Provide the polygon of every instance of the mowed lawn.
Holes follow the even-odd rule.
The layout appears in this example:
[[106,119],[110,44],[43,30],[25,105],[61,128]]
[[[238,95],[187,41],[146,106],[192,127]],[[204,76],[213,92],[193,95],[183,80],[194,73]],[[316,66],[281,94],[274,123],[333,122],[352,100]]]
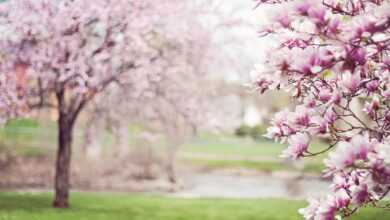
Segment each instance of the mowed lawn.
[[[283,170],[301,170],[307,172],[320,173],[324,168],[323,160],[326,156],[326,154],[310,158],[305,158],[303,162],[304,166],[299,165],[295,166],[291,163],[283,161],[279,156],[286,146],[266,139],[256,140],[249,138],[241,138],[231,135],[220,135],[204,134],[197,138],[195,138],[184,145],[180,154],[183,162],[199,165],[214,169],[223,168],[246,168],[269,172]],[[324,143],[316,141],[312,144],[311,149],[314,152],[318,152],[328,147]]]
[[[183,162],[193,165],[206,167],[211,169],[230,168],[245,168],[268,172],[283,170],[300,170],[308,172],[320,173],[324,168],[323,162],[324,155],[318,157],[305,159],[305,166],[299,166],[297,167],[290,163],[285,163],[279,156],[286,146],[266,139],[255,140],[250,138],[242,138],[229,134],[218,134],[204,133],[197,137],[188,140],[180,150],[180,154],[179,159]],[[12,152],[17,155],[26,156],[40,156],[45,155],[54,157],[56,149],[56,126],[54,122],[48,121],[36,121],[27,119],[10,121],[6,126],[0,128],[0,152]],[[83,143],[82,130],[76,128],[74,148],[77,152],[79,146]],[[110,150],[113,143],[111,134],[107,133],[104,139],[104,149]],[[323,143],[315,142],[311,148],[314,152],[323,150],[327,147]],[[135,141],[131,138],[139,131],[136,126],[129,129],[129,143]],[[160,147],[165,144],[157,142],[154,148],[157,153],[165,154],[166,150]]]
[[[71,208],[64,210],[58,210],[50,207],[52,195],[47,193],[24,193],[4,192],[0,194],[0,220],[233,220],[295,220],[302,219],[296,210],[300,207],[305,206],[305,202],[272,199],[266,200],[244,199],[246,200],[224,199],[186,199],[170,198],[161,196],[121,194],[73,193],[71,199]],[[386,220],[390,219],[390,212],[374,209],[365,209],[358,213],[352,220]]]

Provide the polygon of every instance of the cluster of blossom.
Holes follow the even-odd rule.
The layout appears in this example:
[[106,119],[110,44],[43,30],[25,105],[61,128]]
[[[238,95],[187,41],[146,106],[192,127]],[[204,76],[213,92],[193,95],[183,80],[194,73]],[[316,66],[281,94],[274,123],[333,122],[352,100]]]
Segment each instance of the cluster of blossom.
[[0,74],[0,124],[5,123],[7,119],[16,117],[24,113],[25,107],[22,99],[20,99],[20,96],[23,92],[23,84],[24,80],[21,77],[18,70],[15,75],[12,73],[8,73]]
[[[193,8],[189,8],[189,1],[172,0],[168,1],[161,1],[159,5],[148,5],[148,11],[154,11],[153,16],[159,18],[154,24],[154,28],[150,33],[146,34],[143,40],[149,48],[149,53],[155,55],[148,61],[149,65],[140,66],[130,74],[125,76],[118,86],[112,86],[95,104],[105,109],[108,117],[122,119],[132,114],[131,121],[137,117],[133,111],[135,109],[142,111],[146,105],[149,106],[149,110],[161,107],[158,100],[161,98],[168,102],[172,103],[176,109],[180,109],[180,113],[173,114],[186,114],[189,119],[194,119],[195,115],[190,116],[192,111],[188,110],[191,107],[196,108],[194,99],[201,93],[196,85],[204,75],[198,62],[202,57],[207,56],[208,48],[204,46],[203,41],[207,40],[208,35],[197,18]],[[106,102],[107,96],[113,102],[112,106],[116,106],[116,108],[111,108]],[[155,6],[155,10],[151,9]],[[122,113],[118,115],[118,111]]]
[[[216,29],[221,25],[220,20],[226,23],[228,19],[217,18],[215,24],[206,26],[202,20],[204,16],[222,16],[212,8],[208,9],[210,1],[197,2],[178,0],[161,1],[156,7],[160,11],[153,16],[162,17],[153,30],[153,35],[146,40],[159,55],[149,66],[135,70],[127,82],[132,86],[121,86],[121,88],[113,88],[96,101],[95,105],[101,112],[103,108],[109,121],[121,121],[126,124],[123,118],[127,117],[131,120],[139,120],[149,127],[153,127],[152,121],[170,121],[171,123],[164,123],[165,128],[161,129],[165,132],[169,126],[175,126],[174,122],[178,120],[184,120],[189,126],[209,129],[226,122],[227,116],[220,116],[220,110],[212,104],[215,94],[209,79],[213,73],[209,68],[225,59],[225,55],[221,58],[215,56],[215,46],[212,42]],[[107,105],[107,99],[116,104]],[[160,14],[168,11],[173,13]],[[117,106],[114,109],[108,106]]]
[[[119,79],[139,66],[149,64],[149,60],[155,55],[144,41],[145,35],[151,31],[158,18],[154,17],[152,11],[145,10],[150,2],[146,1],[119,0],[114,3],[110,0],[99,0],[92,3],[84,0],[66,0],[62,1],[40,0],[22,0],[18,1],[7,1],[0,4],[0,26],[2,33],[0,40],[0,53],[1,57],[0,68],[1,76],[11,82],[15,81],[14,85],[4,82],[0,86],[1,90],[8,90],[10,94],[17,95],[19,101],[34,101],[27,103],[29,107],[38,107],[49,105],[49,94],[64,90],[73,101],[89,99],[102,90],[110,83]],[[1,112],[11,112],[10,105],[1,105]],[[16,70],[20,66],[26,66],[25,71],[18,75]],[[23,83],[18,83],[18,78],[23,78]],[[14,98],[12,103],[16,103]]]
[[[272,89],[282,89],[290,92],[299,103],[294,111],[285,110],[276,114],[266,136],[283,142],[287,141],[289,145],[281,156],[297,159],[309,156],[313,156],[330,151],[329,158],[325,160],[326,168],[326,175],[333,176],[332,195],[325,199],[317,200],[311,198],[309,207],[300,211],[307,220],[322,219],[330,220],[339,215],[348,216],[354,213],[358,208],[367,204],[374,204],[385,197],[390,190],[390,106],[390,1],[380,0],[328,0],[270,1],[262,0],[259,4],[269,3],[272,14],[272,22],[265,25],[261,32],[263,36],[271,36],[279,42],[278,48],[272,50],[264,63],[258,65],[253,73],[257,88],[262,92]],[[329,147],[319,152],[313,152],[310,146],[311,141],[318,137],[327,137],[331,142]],[[363,108],[355,105],[362,101],[366,102]]]

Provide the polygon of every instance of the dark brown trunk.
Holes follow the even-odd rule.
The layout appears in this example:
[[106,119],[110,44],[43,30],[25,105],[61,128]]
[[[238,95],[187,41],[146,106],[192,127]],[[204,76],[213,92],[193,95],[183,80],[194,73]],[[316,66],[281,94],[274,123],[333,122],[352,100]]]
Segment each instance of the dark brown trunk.
[[60,113],[58,124],[58,148],[56,164],[55,179],[55,198],[53,204],[54,207],[59,208],[65,208],[69,207],[69,202],[70,176],[71,149],[72,142],[73,120],[66,114]]

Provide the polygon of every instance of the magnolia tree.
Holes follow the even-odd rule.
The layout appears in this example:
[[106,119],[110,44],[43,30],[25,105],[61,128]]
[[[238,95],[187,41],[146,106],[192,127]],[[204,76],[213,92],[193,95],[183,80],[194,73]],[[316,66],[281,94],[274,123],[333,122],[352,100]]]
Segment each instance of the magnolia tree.
[[[288,91],[299,102],[294,110],[285,110],[276,114],[266,136],[288,144],[288,148],[283,152],[281,156],[296,159],[314,156],[329,152],[328,158],[324,161],[326,166],[325,175],[332,177],[333,181],[331,185],[332,192],[327,198],[313,198],[309,200],[310,206],[299,211],[307,220],[322,219],[327,220],[349,216],[356,212],[359,208],[368,205],[386,208],[380,200],[384,199],[390,190],[390,55],[390,1],[382,0],[305,0],[301,1],[263,0],[258,3],[272,11],[272,20],[261,31],[262,36],[267,36],[279,42],[278,47],[269,54],[267,60],[255,69],[256,79],[256,86],[262,93],[267,90],[280,89]],[[315,152],[310,146],[312,139],[325,136],[332,141],[328,148]],[[352,107],[356,101],[365,103],[361,109]]]
[[[100,150],[90,143],[96,138],[91,138],[91,134],[97,134],[107,126],[99,128],[95,125],[101,123],[96,118],[104,119],[106,125],[115,129],[118,141],[119,155],[126,156],[129,152],[128,139],[128,126],[135,123],[140,124],[150,133],[164,136],[166,140],[167,155],[164,163],[170,182],[177,183],[175,168],[176,154],[181,144],[188,138],[196,134],[198,129],[215,127],[222,119],[221,109],[214,108],[213,103],[218,98],[215,94],[215,83],[220,81],[212,79],[212,72],[209,68],[213,61],[220,59],[214,56],[216,49],[212,44],[213,30],[202,23],[201,17],[216,13],[212,10],[203,8],[204,4],[194,4],[190,1],[176,0],[171,0],[158,8],[169,7],[174,13],[167,14],[158,24],[154,30],[153,35],[148,38],[147,42],[159,55],[158,59],[153,59],[152,66],[145,70],[138,68],[142,72],[148,72],[147,76],[135,82],[128,81],[111,86],[107,92],[95,99],[94,105],[90,106],[92,111],[89,115],[91,123],[87,133],[87,152],[92,152],[92,156]],[[224,115],[224,122],[230,119],[230,115]],[[221,116],[219,121],[217,115]]]
[[71,156],[72,132],[76,121],[80,113],[91,100],[113,83],[127,80],[133,77],[133,72],[139,67],[147,65],[158,55],[150,51],[148,46],[143,40],[147,34],[151,32],[153,23],[159,19],[149,7],[153,3],[148,1],[116,0],[99,0],[91,2],[86,0],[63,0],[59,1],[45,0],[13,0],[0,4],[0,25],[2,32],[0,39],[1,68],[0,83],[0,113],[3,119],[14,117],[34,108],[48,107],[58,109],[58,149],[55,180],[55,199],[53,205],[60,208],[68,206],[69,189],[70,185],[69,177]]

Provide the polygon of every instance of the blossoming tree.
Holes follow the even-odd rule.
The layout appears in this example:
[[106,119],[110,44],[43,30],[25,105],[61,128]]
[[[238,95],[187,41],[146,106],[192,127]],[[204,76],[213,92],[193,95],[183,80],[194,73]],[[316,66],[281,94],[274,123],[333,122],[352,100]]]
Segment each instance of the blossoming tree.
[[105,90],[109,85],[132,77],[132,72],[141,66],[147,65],[157,55],[150,52],[143,39],[152,30],[152,26],[159,17],[153,16],[153,11],[148,10],[149,1],[115,0],[97,0],[92,2],[85,0],[63,0],[59,1],[45,0],[20,0],[10,1],[0,4],[0,25],[2,32],[0,39],[1,68],[0,77],[0,113],[3,119],[16,116],[29,110],[36,108],[48,107],[58,109],[58,149],[55,180],[55,199],[53,205],[60,208],[67,207],[70,183],[69,179],[71,155],[72,135],[73,128],[80,113],[95,96]]
[[[226,55],[221,56],[220,51],[213,41],[215,37],[215,32],[224,27],[239,27],[241,24],[224,24],[235,17],[223,17],[217,9],[210,6],[210,1],[199,2],[180,0],[170,0],[165,4],[157,8],[168,7],[175,13],[166,14],[163,20],[153,29],[154,33],[148,40],[148,44],[153,46],[154,50],[160,55],[158,59],[153,60],[153,67],[148,67],[146,72],[141,66],[137,71],[151,73],[146,77],[142,77],[142,81],[138,79],[132,82],[128,81],[123,84],[117,84],[110,87],[106,92],[95,99],[91,106],[91,111],[86,138],[86,151],[91,152],[90,156],[97,156],[101,148],[97,144],[93,144],[101,130],[106,128],[96,125],[103,124],[113,130],[116,137],[120,157],[129,157],[128,125],[141,124],[148,135],[142,132],[141,136],[163,136],[165,141],[167,155],[163,162],[170,183],[177,183],[176,168],[176,157],[181,145],[190,137],[196,134],[196,131],[203,129],[213,130],[219,124],[226,124],[233,117],[229,114],[221,114],[220,106],[216,107],[216,101],[223,96],[215,93],[216,87],[223,82],[219,75],[210,70],[210,66],[221,65],[221,61],[225,61]],[[204,17],[213,17],[216,24],[203,24]],[[156,139],[149,144],[162,145],[160,140]],[[126,86],[130,83],[135,86]]]
[[[95,133],[98,123],[102,123],[114,130],[118,144],[120,157],[129,157],[128,129],[129,125],[139,124],[150,133],[164,135],[169,143],[168,151],[167,168],[172,183],[176,181],[174,170],[175,157],[178,147],[184,140],[186,136],[190,136],[192,132],[189,132],[207,121],[205,116],[207,115],[206,102],[210,100],[210,92],[207,85],[205,66],[210,48],[208,41],[209,34],[200,23],[193,8],[189,8],[188,2],[181,0],[170,0],[169,4],[174,4],[170,9],[176,8],[175,13],[165,16],[163,21],[159,22],[159,26],[154,29],[154,35],[148,39],[148,43],[153,46],[154,50],[160,55],[158,59],[153,60],[153,67],[137,69],[143,74],[142,80],[128,81],[111,86],[105,93],[100,95],[91,105],[90,124],[87,134]],[[86,149],[95,150],[92,146],[86,146]],[[91,135],[87,135],[88,139],[92,140]],[[178,34],[183,37],[177,39]],[[128,84],[135,84],[129,87]]]
[[[285,110],[276,114],[266,136],[282,142],[288,142],[288,146],[281,156],[296,159],[314,156],[329,152],[328,158],[324,161],[326,166],[325,175],[333,177],[332,194],[325,198],[313,198],[309,200],[310,206],[299,211],[308,220],[328,220],[352,215],[361,207],[368,205],[383,207],[379,201],[386,197],[390,189],[390,56],[390,0],[302,0],[298,1],[276,0],[260,0],[257,6],[268,7],[272,12],[272,22],[266,24],[260,34],[278,40],[278,47],[269,54],[265,62],[259,65],[254,72],[256,79],[256,86],[260,92],[275,89],[287,90],[296,99],[298,104],[294,110]],[[331,141],[329,147],[318,152],[314,152],[310,145],[313,138],[326,136]],[[354,102],[365,102],[364,107],[360,108],[353,107]]]

